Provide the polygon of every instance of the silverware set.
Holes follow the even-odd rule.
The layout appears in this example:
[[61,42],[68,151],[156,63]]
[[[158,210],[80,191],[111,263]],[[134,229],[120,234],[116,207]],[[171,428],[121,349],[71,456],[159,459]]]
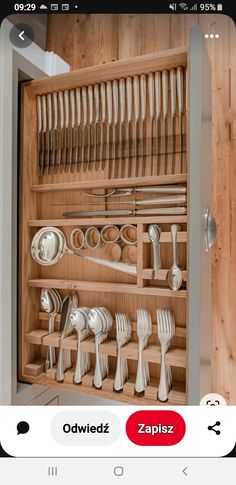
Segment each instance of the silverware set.
[[[72,367],[71,349],[63,348],[62,344],[63,340],[75,331],[77,338],[77,353],[74,377],[74,384],[81,384],[84,376],[91,371],[90,353],[81,350],[81,342],[87,339],[94,333],[95,339],[95,353],[96,357],[93,381],[94,386],[98,389],[102,389],[102,382],[110,374],[108,355],[100,352],[100,345],[106,341],[113,328],[113,316],[106,307],[97,307],[91,308],[78,306],[78,295],[73,291],[63,299],[62,306],[60,294],[54,289],[41,289],[41,306],[49,315],[49,326],[48,333],[51,334],[54,330],[51,320],[53,314],[53,324],[57,312],[61,311],[60,324],[60,338],[58,359],[56,363],[55,349],[49,345],[45,365],[45,371],[56,366],[56,381],[62,382],[65,376],[65,372]],[[157,309],[157,333],[161,348],[161,355],[160,378],[157,396],[160,401],[166,401],[172,386],[171,366],[165,364],[165,355],[169,350],[171,341],[175,334],[175,324],[174,317],[171,311]],[[115,316],[115,323],[117,350],[116,370],[114,380],[114,391],[118,392],[123,390],[125,384],[129,379],[129,373],[127,357],[122,354],[122,349],[132,338],[132,324],[127,314],[118,312]],[[138,360],[135,387],[136,393],[143,393],[150,383],[149,366],[148,362],[143,359],[143,352],[148,345],[148,340],[152,333],[152,322],[150,313],[144,309],[137,309]]]
[[[88,210],[84,211],[72,211],[64,212],[62,216],[69,218],[91,217],[106,216],[148,215],[187,214],[187,209],[185,205],[187,201],[186,190],[185,186],[178,185],[166,186],[131,187],[114,189],[108,194],[85,193],[84,195],[98,199],[109,200],[109,204],[128,207],[117,209],[105,209],[100,210],[99,205],[104,206],[104,201],[100,203],[96,201],[91,203],[86,203],[86,207],[90,205],[95,206],[97,210],[93,211]],[[136,193],[145,194],[153,193],[160,194],[159,197],[152,198],[120,201],[116,201],[115,197],[120,196],[125,197],[131,195],[135,195]],[[157,206],[154,208],[151,206]],[[129,207],[130,205],[133,209]]]
[[[37,97],[38,133],[38,174],[43,175],[67,172],[80,172],[104,170],[108,164],[109,178],[124,177],[124,165],[122,160],[128,159],[128,176],[132,175],[139,176],[158,174],[161,156],[165,157],[165,173],[167,173],[167,155],[172,155],[172,172],[175,168],[177,148],[180,153],[182,166],[183,138],[183,117],[185,110],[183,93],[185,72],[181,65],[174,69],[161,71],[124,78],[42,95]],[[146,155],[151,157],[151,167],[148,174],[145,159]],[[179,129],[177,134],[177,118]]]

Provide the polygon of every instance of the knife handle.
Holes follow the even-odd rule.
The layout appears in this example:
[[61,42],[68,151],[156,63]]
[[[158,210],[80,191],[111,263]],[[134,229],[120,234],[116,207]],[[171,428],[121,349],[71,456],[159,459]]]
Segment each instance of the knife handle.
[[183,68],[180,66],[178,66],[177,69],[177,84],[178,102],[178,106],[179,114],[182,114],[183,112]]
[[151,120],[153,120],[154,114],[154,77],[153,73],[150,73],[148,76],[148,84],[149,102],[149,115]]
[[165,69],[162,73],[162,92],[163,110],[163,115],[164,119],[166,118],[168,111],[168,71],[166,70]]
[[141,100],[141,114],[143,123],[146,117],[146,77],[143,73],[140,77],[140,82]]
[[161,103],[162,99],[161,94],[161,74],[159,71],[155,73],[155,107],[156,119],[158,120],[160,116],[161,112]]
[[176,112],[176,73],[175,69],[171,69],[170,72],[170,85],[171,103],[171,114],[172,118],[175,116]]

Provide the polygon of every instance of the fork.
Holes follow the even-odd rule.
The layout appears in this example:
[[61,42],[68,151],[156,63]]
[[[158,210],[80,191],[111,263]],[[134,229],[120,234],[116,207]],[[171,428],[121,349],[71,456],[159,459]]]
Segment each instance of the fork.
[[168,398],[168,394],[171,387],[171,372],[170,367],[165,365],[165,355],[169,348],[170,342],[175,332],[175,327],[174,318],[172,314],[169,310],[163,310],[157,309],[157,326],[158,336],[161,346],[161,368],[158,395],[159,400],[165,402]]
[[143,392],[149,383],[150,378],[149,377],[149,373],[148,364],[144,363],[142,357],[142,352],[147,345],[148,341],[148,337],[151,335],[152,329],[152,323],[150,314],[147,310],[137,309],[137,334],[139,339],[138,358],[138,363],[136,379],[135,386],[135,392]]
[[128,378],[128,374],[127,357],[121,357],[121,347],[123,346],[130,340],[132,331],[132,326],[128,316],[125,314],[119,314],[119,313],[115,315],[116,321],[116,329],[117,351],[117,365],[115,378],[114,383],[114,388],[117,392],[122,389],[124,384]]

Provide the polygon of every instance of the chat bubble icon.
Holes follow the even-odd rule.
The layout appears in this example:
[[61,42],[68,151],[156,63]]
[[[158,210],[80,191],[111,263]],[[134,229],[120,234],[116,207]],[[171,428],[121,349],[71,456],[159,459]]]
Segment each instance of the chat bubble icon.
[[22,421],[17,424],[17,432],[18,436],[20,434],[24,434],[28,433],[28,432],[30,428],[30,427],[28,423],[24,421]]

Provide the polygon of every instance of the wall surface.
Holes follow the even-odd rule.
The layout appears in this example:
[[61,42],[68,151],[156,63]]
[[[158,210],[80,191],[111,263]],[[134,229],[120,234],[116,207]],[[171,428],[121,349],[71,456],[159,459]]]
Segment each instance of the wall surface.
[[236,285],[236,143],[236,121],[230,124],[236,111],[236,93],[234,80],[236,75],[236,36],[235,27],[231,19],[222,15],[105,15],[50,15],[48,21],[47,50],[52,50],[64,59],[75,69],[122,59],[188,44],[189,28],[200,23],[205,33],[219,33],[219,39],[206,39],[213,70],[213,82],[212,86],[213,96],[213,182],[212,186],[213,202],[213,212],[216,218],[218,227],[218,236],[212,252],[213,278],[212,289],[213,301],[212,324],[213,329],[212,348],[213,359],[212,374],[212,390],[225,396],[229,403],[236,404],[236,329],[235,312],[236,308],[234,292]]

